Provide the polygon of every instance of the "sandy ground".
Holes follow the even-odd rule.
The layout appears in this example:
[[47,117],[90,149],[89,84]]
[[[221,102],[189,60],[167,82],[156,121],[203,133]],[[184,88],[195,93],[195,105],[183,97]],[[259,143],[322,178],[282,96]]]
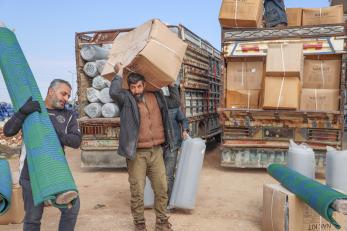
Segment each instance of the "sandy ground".
[[[207,231],[215,230],[222,231],[242,230],[255,231],[261,230],[262,206],[262,188],[264,183],[272,183],[276,182],[263,170],[238,170],[219,167],[219,147],[214,147],[206,152],[197,198],[196,207],[193,211],[187,211],[177,210],[170,214],[174,230]],[[80,192],[81,204],[80,212],[75,230],[82,231],[90,231],[133,230],[132,218],[130,212],[129,202],[130,198],[129,187],[126,170],[110,170],[81,169],[80,164],[80,150],[67,149],[67,158]],[[50,207],[45,209],[41,230],[46,231],[57,230],[60,214],[58,209]],[[153,210],[146,210],[145,214],[147,221],[148,230],[154,230],[155,217]],[[17,231],[22,230],[22,225],[0,226],[0,231]],[[11,160],[12,169],[17,168],[17,158]]]

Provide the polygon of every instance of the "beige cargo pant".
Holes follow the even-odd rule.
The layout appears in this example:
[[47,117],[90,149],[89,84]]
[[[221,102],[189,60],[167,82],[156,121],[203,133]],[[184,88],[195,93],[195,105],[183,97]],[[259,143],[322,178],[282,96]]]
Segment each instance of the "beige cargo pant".
[[167,183],[165,167],[163,159],[163,151],[161,146],[157,146],[147,149],[137,149],[136,156],[134,160],[127,160],[131,197],[131,210],[134,220],[134,224],[145,222],[144,213],[144,192],[146,175],[149,177],[153,190],[155,197],[154,207],[155,213],[157,218],[162,219],[167,218],[166,213],[167,204],[168,200],[167,191]]

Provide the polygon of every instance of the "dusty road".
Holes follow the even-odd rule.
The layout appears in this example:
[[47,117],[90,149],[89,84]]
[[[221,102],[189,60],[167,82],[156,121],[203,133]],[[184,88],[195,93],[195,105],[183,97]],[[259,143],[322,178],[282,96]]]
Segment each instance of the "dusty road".
[[[173,212],[170,219],[173,224],[174,230],[205,231],[234,231],[256,231],[261,230],[262,204],[262,187],[264,183],[269,183],[276,182],[263,170],[235,170],[219,167],[219,149],[216,147],[207,151],[205,157],[203,170],[201,175],[199,189],[197,197],[196,209],[190,212],[178,210]],[[88,170],[80,168],[80,150],[67,149],[67,157],[80,193],[81,203],[81,208],[76,228],[77,231],[109,231],[118,230],[122,231],[133,230],[132,218],[130,213],[129,202],[130,196],[126,170]],[[55,208],[46,208],[44,214],[41,231],[56,231],[58,226],[60,211]],[[154,230],[154,222],[155,218],[153,210],[146,210],[145,214],[149,230]],[[22,225],[10,225],[6,226],[0,226],[0,231],[17,231],[22,230]],[[11,164],[13,168],[17,168],[17,159],[12,159]]]

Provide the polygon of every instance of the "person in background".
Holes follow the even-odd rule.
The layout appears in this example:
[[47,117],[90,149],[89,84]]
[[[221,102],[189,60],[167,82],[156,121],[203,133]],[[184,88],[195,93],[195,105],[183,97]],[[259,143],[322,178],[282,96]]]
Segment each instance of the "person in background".
[[166,170],[167,181],[168,185],[168,198],[170,201],[173,186],[175,178],[175,172],[177,160],[178,152],[180,148],[182,143],[182,139],[187,139],[189,136],[189,125],[188,120],[185,116],[180,107],[180,96],[178,88],[175,84],[172,84],[168,87],[169,91],[169,95],[164,95],[168,106],[169,112],[169,118],[172,124],[174,133],[174,145],[172,151],[169,147],[164,147],[164,162]]
[[[61,79],[55,79],[50,84],[45,101],[45,106],[47,109],[50,119],[57,134],[63,150],[64,150],[64,146],[75,148],[79,148],[81,141],[81,135],[76,117],[72,111],[65,109],[65,105],[70,97],[71,91],[71,86],[69,82]],[[23,228],[24,231],[40,231],[41,221],[45,205],[44,203],[35,206],[34,204],[26,155],[26,149],[23,142],[20,159],[20,185],[22,185],[25,214]],[[25,120],[31,114],[35,112],[41,112],[39,101],[33,101],[31,96],[24,104],[6,123],[3,130],[5,136],[10,137],[15,135],[20,131]],[[58,231],[73,231],[76,223],[80,205],[79,197],[77,197],[74,202],[71,208],[60,208],[61,214]],[[62,202],[71,200],[76,197],[75,192],[69,192],[62,198]],[[59,202],[57,196],[57,203]]]
[[264,13],[265,25],[267,28],[274,27],[280,27],[278,28],[286,27],[288,23],[287,16],[286,14],[284,0],[265,0],[264,3]]

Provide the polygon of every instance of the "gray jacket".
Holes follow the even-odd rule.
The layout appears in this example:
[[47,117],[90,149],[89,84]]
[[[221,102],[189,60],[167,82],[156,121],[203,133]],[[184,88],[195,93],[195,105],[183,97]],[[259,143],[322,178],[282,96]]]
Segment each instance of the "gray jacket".
[[[136,157],[136,153],[140,124],[140,116],[138,106],[136,101],[132,94],[129,90],[123,89],[122,88],[123,77],[116,75],[114,79],[112,80],[109,93],[112,99],[118,104],[120,111],[120,117],[121,123],[120,128],[119,141],[118,154],[132,160]],[[160,90],[156,92],[154,92],[161,112],[164,127],[165,141],[164,145],[172,150],[173,148],[173,132],[172,125],[169,119],[168,114],[168,110],[166,102],[164,97]]]

